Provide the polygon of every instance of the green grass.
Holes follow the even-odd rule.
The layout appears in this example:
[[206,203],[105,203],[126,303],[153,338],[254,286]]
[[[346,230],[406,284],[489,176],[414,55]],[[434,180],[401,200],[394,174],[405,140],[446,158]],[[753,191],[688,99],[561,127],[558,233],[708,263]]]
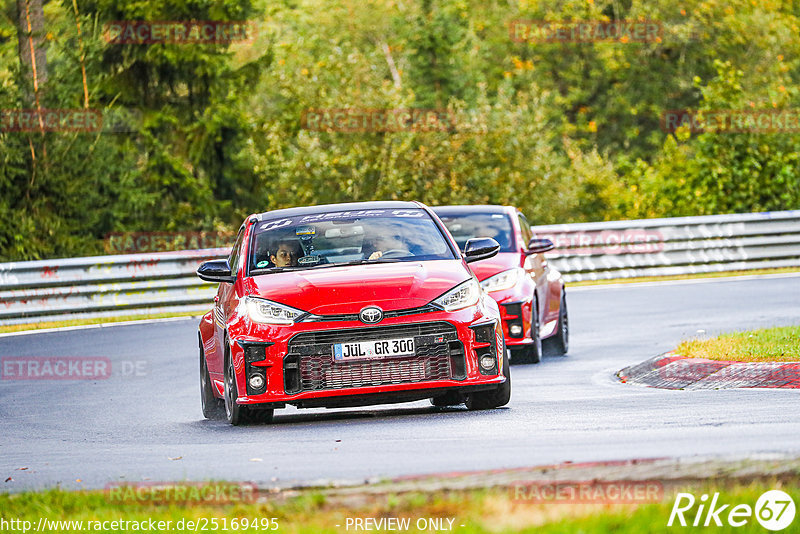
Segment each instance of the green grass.
[[678,354],[685,356],[715,360],[723,360],[753,362],[800,362],[800,326],[790,326],[724,334],[710,339],[695,339],[683,341],[676,350]]
[[[172,521],[170,532],[187,531],[173,528],[181,520],[210,521],[213,517],[221,527],[223,518],[229,523],[235,518],[268,520],[273,517],[279,526],[277,532],[300,533],[334,533],[349,532],[345,528],[347,518],[410,518],[412,527],[408,532],[419,532],[413,525],[421,518],[453,519],[453,532],[462,534],[513,532],[552,534],[629,534],[683,532],[707,532],[707,527],[666,527],[677,490],[673,486],[661,502],[649,504],[536,504],[513,502],[510,490],[501,488],[481,490],[380,495],[352,492],[330,498],[318,491],[263,494],[259,502],[215,506],[143,505],[114,503],[102,492],[68,492],[59,490],[0,495],[0,515],[4,520],[17,519],[31,521],[35,527],[41,516],[53,520],[109,521],[114,520],[137,520]],[[680,490],[694,493],[698,501],[686,518],[694,518],[701,493],[721,492],[718,503],[747,504],[753,507],[761,493],[771,489],[782,489],[791,495],[796,503],[800,503],[800,476],[795,475],[788,480],[755,482],[749,484],[708,481],[699,486],[682,485]],[[752,516],[744,527],[710,527],[716,533],[764,533],[763,529]],[[799,516],[786,532],[792,532],[800,522]],[[65,532],[69,530],[54,529],[50,532]]]

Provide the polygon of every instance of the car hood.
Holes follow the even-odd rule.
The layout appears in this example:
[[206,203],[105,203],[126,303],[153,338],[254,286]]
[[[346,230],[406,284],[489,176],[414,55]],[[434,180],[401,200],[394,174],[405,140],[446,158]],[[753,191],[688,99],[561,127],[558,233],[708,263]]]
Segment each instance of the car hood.
[[470,275],[460,260],[437,260],[421,262],[409,262],[335,267],[259,275],[245,280],[245,293],[275,301],[302,310],[321,315],[358,313],[365,306],[376,305],[386,311],[423,306],[463,281],[468,279]]
[[522,262],[522,258],[520,253],[513,252],[509,253],[499,253],[491,258],[471,263],[470,268],[475,274],[478,279],[482,281],[491,276],[512,268],[521,266]]

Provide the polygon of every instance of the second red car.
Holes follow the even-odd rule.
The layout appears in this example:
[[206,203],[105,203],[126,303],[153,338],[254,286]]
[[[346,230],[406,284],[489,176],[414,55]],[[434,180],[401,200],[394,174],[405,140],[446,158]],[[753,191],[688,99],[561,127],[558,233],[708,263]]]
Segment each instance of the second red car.
[[549,265],[543,253],[554,248],[550,240],[536,238],[526,217],[513,206],[482,205],[478,206],[449,206],[433,208],[462,249],[470,239],[483,237],[496,239],[500,246],[500,252],[494,257],[470,264],[482,286],[500,305],[504,333],[507,345],[511,350],[511,361],[519,363],[538,363],[542,355],[542,339],[557,355],[568,352],[569,328],[564,280],[561,273]]

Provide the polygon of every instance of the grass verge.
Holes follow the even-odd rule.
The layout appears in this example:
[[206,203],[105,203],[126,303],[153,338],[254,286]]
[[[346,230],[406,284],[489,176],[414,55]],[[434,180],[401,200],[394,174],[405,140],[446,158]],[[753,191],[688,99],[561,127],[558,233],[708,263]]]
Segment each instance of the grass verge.
[[[365,531],[352,527],[355,518],[376,520],[393,518],[408,519],[406,532],[455,532],[464,534],[510,532],[552,534],[575,533],[598,534],[628,534],[707,531],[709,527],[691,527],[700,504],[700,495],[719,493],[718,504],[729,504],[726,512],[720,515],[723,526],[710,528],[716,533],[764,533],[764,529],[752,515],[741,528],[726,524],[727,513],[734,505],[745,504],[754,509],[759,497],[767,490],[782,489],[800,504],[800,475],[787,478],[749,482],[708,481],[698,484],[679,484],[671,488],[660,501],[646,504],[602,504],[533,503],[514,501],[512,490],[501,488],[439,492],[349,496],[347,502],[331,500],[322,492],[301,492],[292,496],[270,494],[253,503],[221,505],[148,505],[111,502],[105,492],[70,492],[59,490],[0,495],[0,517],[5,521],[16,520],[29,521],[29,530],[35,530],[41,519],[79,522],[68,526],[49,523],[44,531],[55,532],[96,531],[101,523],[118,520],[165,522],[157,528],[116,528],[120,531],[176,532],[212,530],[269,531],[288,533],[330,533]],[[696,498],[695,505],[684,514],[689,527],[667,526],[677,491],[691,492]],[[242,528],[245,519],[248,527],[255,521],[259,528]],[[793,532],[800,519],[784,531]],[[703,512],[699,525],[706,519]]]
[[695,339],[683,341],[676,349],[677,353],[684,356],[714,360],[740,361],[747,362],[800,362],[800,326],[790,326],[761,329],[752,331],[729,333],[710,339]]

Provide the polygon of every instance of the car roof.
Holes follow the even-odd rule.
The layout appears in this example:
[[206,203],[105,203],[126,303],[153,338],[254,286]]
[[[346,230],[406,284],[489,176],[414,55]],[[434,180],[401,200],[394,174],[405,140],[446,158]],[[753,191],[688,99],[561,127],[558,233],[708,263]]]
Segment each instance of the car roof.
[[258,221],[280,217],[289,217],[346,211],[351,211],[377,209],[416,209],[423,208],[424,205],[415,201],[411,202],[407,201],[371,201],[369,202],[359,202],[297,207],[275,210],[253,215],[250,218],[256,217]]
[[488,214],[507,214],[510,212],[517,212],[516,208],[512,206],[494,205],[451,205],[449,206],[438,206],[430,208],[438,215],[473,214],[483,213]]

